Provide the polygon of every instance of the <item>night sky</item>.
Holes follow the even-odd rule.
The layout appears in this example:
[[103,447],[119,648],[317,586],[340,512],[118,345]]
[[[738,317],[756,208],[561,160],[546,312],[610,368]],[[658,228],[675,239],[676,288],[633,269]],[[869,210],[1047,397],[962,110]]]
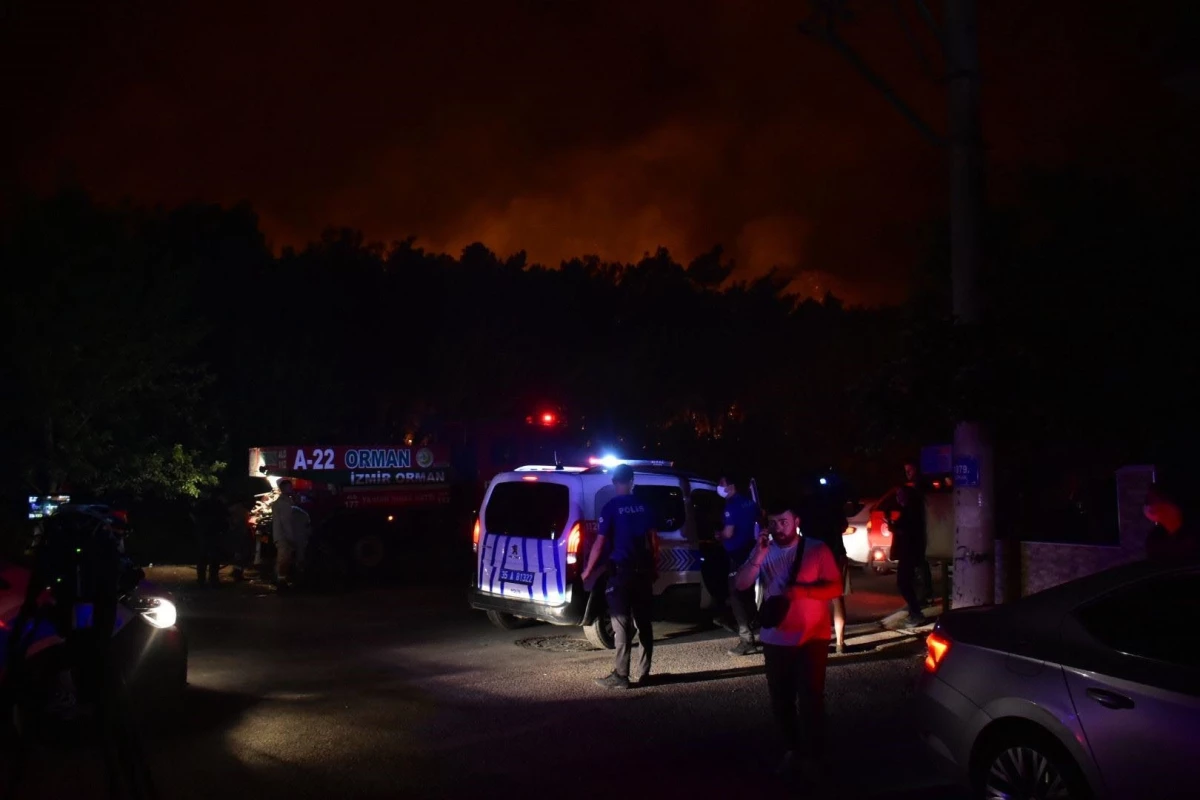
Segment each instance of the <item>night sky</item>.
[[[917,224],[944,212],[945,161],[831,49],[796,32],[808,9],[805,2],[506,0],[425,3],[181,2],[63,2],[4,0],[0,44],[8,117],[5,182],[45,189],[68,177],[105,199],[171,204],[189,200],[252,203],[273,246],[302,244],[329,225],[353,225],[379,241],[415,235],[422,246],[452,252],[477,239],[504,255],[521,249],[544,264],[585,253],[629,261],[661,244],[686,259],[720,242],[749,275],[780,264],[796,271],[798,289],[819,294],[829,288],[855,302],[876,303],[902,296],[918,245]],[[985,129],[992,191],[1001,200],[1022,168],[1080,162],[1157,175],[1192,149],[1197,91],[1194,28],[1193,3],[982,0]],[[932,122],[942,127],[944,93],[924,74],[890,2],[862,2],[844,35]],[[907,14],[927,53],[938,55],[915,13]]]

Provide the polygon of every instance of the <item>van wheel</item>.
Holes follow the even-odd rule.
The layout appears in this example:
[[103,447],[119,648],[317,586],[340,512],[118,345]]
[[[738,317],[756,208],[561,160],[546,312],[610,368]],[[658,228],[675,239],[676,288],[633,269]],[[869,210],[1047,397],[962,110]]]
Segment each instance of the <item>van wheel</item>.
[[354,565],[363,570],[375,570],[383,563],[386,553],[386,548],[382,537],[375,535],[368,535],[355,540],[351,553]]
[[583,631],[588,642],[598,649],[615,649],[615,638],[609,611],[605,607],[591,623],[583,626]]
[[514,630],[526,627],[532,624],[530,620],[510,614],[496,611],[487,611],[487,617],[495,626],[503,630]]

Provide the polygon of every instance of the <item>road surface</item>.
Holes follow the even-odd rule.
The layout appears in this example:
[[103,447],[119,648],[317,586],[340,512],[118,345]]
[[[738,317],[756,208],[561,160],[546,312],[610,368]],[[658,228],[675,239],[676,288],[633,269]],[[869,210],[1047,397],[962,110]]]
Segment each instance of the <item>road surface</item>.
[[[724,631],[663,624],[656,629],[655,685],[626,692],[608,692],[591,682],[611,670],[611,653],[591,650],[578,630],[541,625],[506,633],[467,607],[465,587],[374,588],[336,595],[278,594],[269,588],[245,584],[200,590],[183,584],[179,606],[192,649],[190,683],[183,711],[167,715],[144,731],[147,759],[161,798],[347,798],[556,796],[574,798],[629,796],[690,797],[807,796],[769,776],[781,753],[770,719],[761,656],[734,658],[725,654],[733,639]],[[879,798],[951,798],[961,796],[941,783],[906,723],[906,702],[924,654],[919,636],[880,652],[859,652],[829,660],[828,681],[831,762],[838,789],[820,796]],[[102,763],[81,753],[56,758],[40,751],[25,797],[92,796],[104,788]],[[898,605],[876,578],[854,608],[877,604],[884,614]],[[187,570],[164,570],[157,578],[187,580]]]

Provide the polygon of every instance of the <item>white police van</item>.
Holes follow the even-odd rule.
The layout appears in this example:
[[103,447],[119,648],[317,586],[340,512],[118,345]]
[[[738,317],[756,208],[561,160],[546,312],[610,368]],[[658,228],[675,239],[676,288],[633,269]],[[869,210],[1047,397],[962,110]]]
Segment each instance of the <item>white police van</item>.
[[669,461],[621,461],[592,459],[589,467],[529,466],[497,475],[489,484],[472,536],[476,559],[470,599],[471,607],[487,612],[491,622],[504,629],[518,628],[532,620],[567,626],[582,626],[589,641],[597,647],[614,647],[612,628],[604,600],[605,570],[598,569],[585,586],[580,576],[598,532],[598,517],[605,504],[616,494],[609,471],[622,462],[635,468],[634,494],[645,501],[655,516],[658,535],[658,579],[654,586],[658,618],[697,612],[713,603],[701,577],[701,540],[709,539],[722,524],[724,502],[717,493],[715,481],[675,469]]

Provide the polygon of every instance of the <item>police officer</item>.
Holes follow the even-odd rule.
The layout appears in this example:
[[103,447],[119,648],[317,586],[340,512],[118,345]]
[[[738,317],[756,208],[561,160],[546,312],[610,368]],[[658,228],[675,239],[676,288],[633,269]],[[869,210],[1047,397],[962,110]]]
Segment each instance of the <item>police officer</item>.
[[723,528],[716,533],[716,538],[722,542],[729,560],[728,587],[730,605],[736,622],[739,643],[728,651],[729,655],[740,656],[752,655],[758,651],[754,636],[757,610],[754,587],[744,591],[737,590],[734,584],[737,571],[751,555],[757,540],[756,524],[760,521],[760,510],[749,494],[749,481],[741,476],[727,475],[720,480],[717,491],[725,499],[724,522]]
[[652,606],[655,575],[656,533],[652,516],[645,503],[633,495],[634,471],[629,465],[623,464],[615,468],[612,479],[617,495],[604,506],[599,519],[599,532],[582,575],[585,582],[592,576],[602,556],[608,556],[609,574],[605,593],[615,637],[615,665],[612,673],[595,681],[606,689],[629,689],[631,627],[635,625],[641,646],[637,668],[637,683],[644,683],[649,677],[653,647]]

